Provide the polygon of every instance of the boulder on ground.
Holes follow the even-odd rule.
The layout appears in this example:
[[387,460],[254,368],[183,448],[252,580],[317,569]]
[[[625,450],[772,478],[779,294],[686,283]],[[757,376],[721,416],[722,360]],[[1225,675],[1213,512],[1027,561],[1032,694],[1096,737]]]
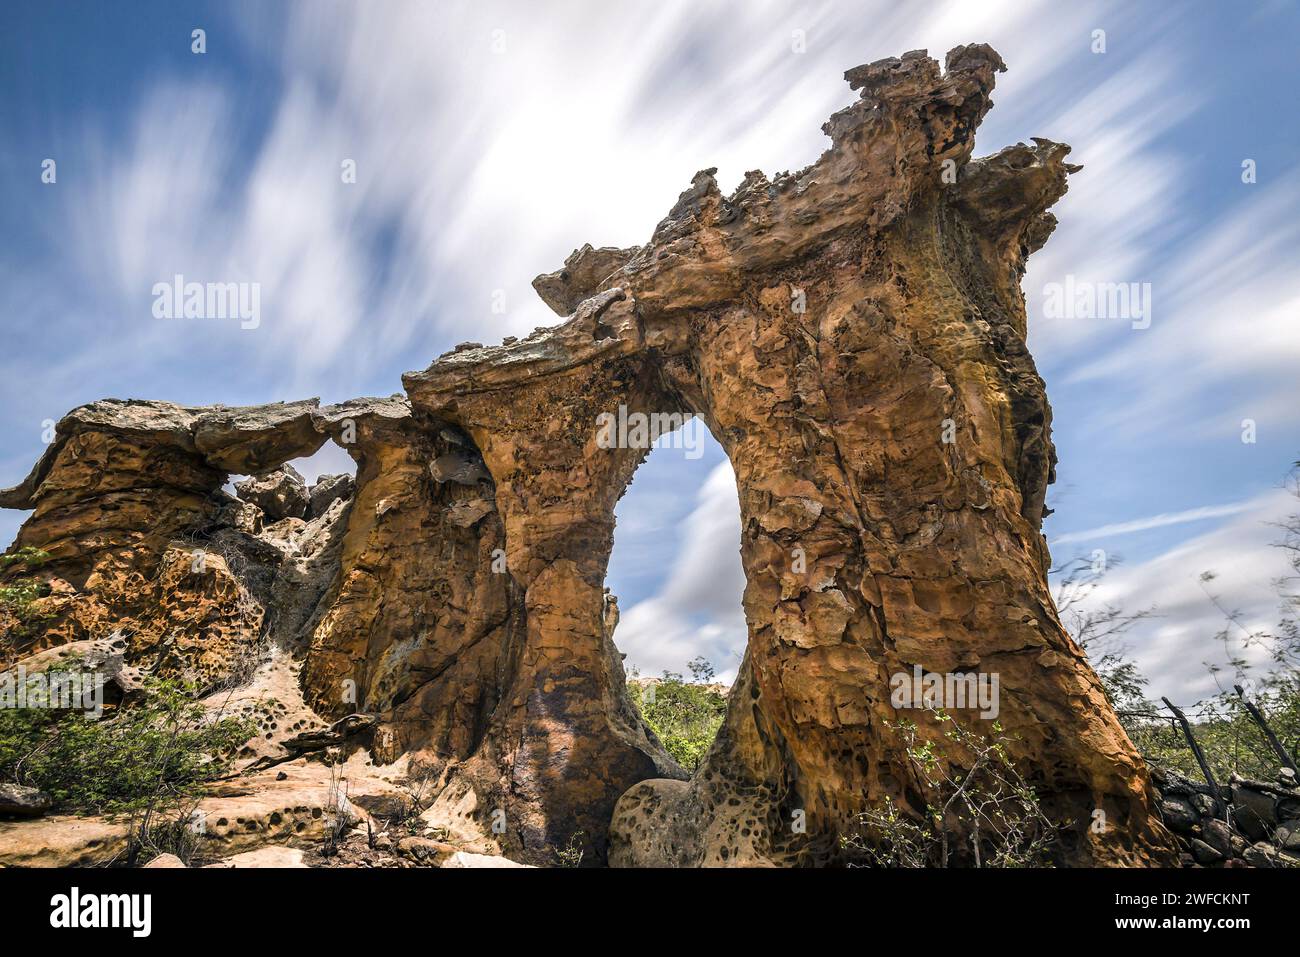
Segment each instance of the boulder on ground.
[[49,795],[36,788],[15,784],[0,783],[0,815],[31,817],[43,815],[52,805],[52,800]]
[[276,845],[270,845],[237,854],[205,867],[209,869],[231,868],[240,869],[268,869],[305,868],[309,866],[304,859],[303,849]]
[[1179,831],[1187,831],[1199,822],[1199,815],[1189,802],[1180,797],[1166,797],[1158,806],[1166,826]]

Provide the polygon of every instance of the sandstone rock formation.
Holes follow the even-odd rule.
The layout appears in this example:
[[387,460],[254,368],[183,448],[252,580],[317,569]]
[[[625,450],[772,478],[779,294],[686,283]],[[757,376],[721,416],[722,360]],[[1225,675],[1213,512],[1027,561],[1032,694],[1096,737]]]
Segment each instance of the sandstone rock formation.
[[235,486],[240,499],[255,505],[261,510],[265,518],[273,522],[286,518],[304,518],[311,503],[311,496],[304,478],[290,465],[286,465],[258,476],[254,476]]
[[[847,71],[859,98],[824,125],[832,146],[807,170],[770,179],[755,170],[727,197],[703,170],[640,249],[582,247],[534,287],[566,321],[496,347],[466,344],[404,379],[406,394],[321,408],[313,401],[231,410],[108,400],[72,411],[28,480],[0,496],[0,506],[35,509],[15,544],[48,550],[46,621],[10,633],[16,653],[124,634],[127,660],[198,675],[209,688],[275,679],[293,684],[301,717],[258,744],[257,757],[289,756],[288,737],[358,713],[374,717],[347,745],[383,762],[417,762],[433,783],[433,815],[486,836],[517,860],[552,864],[554,849],[578,842],[589,861],[620,865],[817,864],[836,862],[857,814],[887,798],[919,814],[921,792],[895,728],[888,682],[899,671],[998,673],[1012,750],[1063,831],[1056,853],[1064,864],[1138,864],[1170,861],[1170,840],[1154,813],[1147,775],[1079,648],[1061,628],[1046,584],[1047,551],[1039,529],[1055,462],[1045,390],[1025,346],[1024,263],[1054,229],[1048,208],[1066,191],[1068,147],[1040,139],[972,160],[973,139],[1003,62],[987,45],[954,48],[942,69],[921,50]],[[739,485],[749,644],[720,736],[698,772],[688,779],[646,729],[627,698],[604,583],[617,503],[647,451],[598,443],[598,416],[619,411],[700,416],[728,454]],[[341,498],[230,497],[221,490],[229,474],[264,475],[330,440],[357,460],[354,488]],[[964,760],[937,738],[944,761]]]
[[317,518],[325,514],[335,501],[351,499],[355,489],[352,475],[338,474],[322,475],[310,489],[307,518]]

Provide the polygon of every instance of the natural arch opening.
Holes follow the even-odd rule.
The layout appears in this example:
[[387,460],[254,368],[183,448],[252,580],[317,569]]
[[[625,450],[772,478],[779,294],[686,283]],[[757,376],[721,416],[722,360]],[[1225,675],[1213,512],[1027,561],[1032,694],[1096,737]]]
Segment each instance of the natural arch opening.
[[614,544],[606,577],[610,615],[618,615],[613,640],[623,657],[630,699],[672,757],[688,772],[693,773],[712,744],[725,715],[727,696],[738,672],[748,637],[742,602],[745,580],[740,558],[740,513],[734,474],[727,456],[698,418],[656,441],[616,507]]
[[7,553],[16,542],[19,530],[34,513],[34,509],[24,510],[5,510],[0,513],[0,554]]
[[351,496],[356,474],[356,463],[343,447],[329,439],[313,454],[296,458],[258,475],[229,474],[222,490],[232,496],[259,506],[271,523],[290,517],[305,519],[321,516],[333,501]]

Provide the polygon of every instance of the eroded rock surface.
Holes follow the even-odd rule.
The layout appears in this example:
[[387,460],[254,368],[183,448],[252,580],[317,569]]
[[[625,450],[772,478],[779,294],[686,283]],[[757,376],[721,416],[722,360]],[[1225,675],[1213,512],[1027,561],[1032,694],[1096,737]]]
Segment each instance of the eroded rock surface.
[[[450,833],[478,834],[518,860],[553,864],[557,847],[580,846],[585,861],[629,865],[821,864],[837,861],[858,813],[887,799],[918,815],[924,801],[896,729],[889,678],[912,671],[997,673],[1009,747],[1062,830],[1056,856],[1072,865],[1168,862],[1170,839],[1154,814],[1148,777],[1079,648],[1061,628],[1048,589],[1041,519],[1054,468],[1050,407],[1027,347],[1022,271],[1056,224],[1047,209],[1066,191],[1068,147],[1040,139],[972,160],[973,138],[1003,61],[985,45],[954,48],[943,69],[921,50],[847,71],[859,98],[824,125],[832,146],[807,170],[770,179],[755,170],[725,197],[710,170],[699,172],[643,248],[582,247],[534,286],[565,322],[495,347],[466,343],[404,380],[406,394],[320,408],[315,400],[247,409],[193,409],[156,402],[99,402],[68,414],[31,477],[0,495],[0,506],[35,509],[15,544],[49,551],[41,624],[12,627],[7,641],[21,654],[118,630],[127,662],[200,674],[209,686],[291,689],[291,706],[248,754],[262,765],[294,754],[292,745],[354,714],[365,718],[343,747],[419,768],[430,784],[427,816]],[[739,486],[749,645],[717,743],[689,779],[646,730],[630,702],[612,633],[618,607],[604,589],[616,504],[648,450],[598,443],[598,416],[625,411],[700,416],[729,455]],[[220,490],[230,474],[264,475],[335,440],[358,462],[355,482],[300,491],[287,473],[234,499]],[[937,738],[941,758],[959,768],[965,757]],[[1105,810],[1108,828],[1093,832],[1094,810]]]
[[274,522],[287,518],[305,518],[311,503],[311,494],[303,477],[291,465],[285,465],[270,472],[251,477],[235,486],[239,498],[258,507],[263,513],[264,521]]
[[355,484],[352,476],[345,473],[339,474],[322,475],[310,489],[308,514],[308,518],[316,518],[324,515],[335,501],[351,499],[355,491]]

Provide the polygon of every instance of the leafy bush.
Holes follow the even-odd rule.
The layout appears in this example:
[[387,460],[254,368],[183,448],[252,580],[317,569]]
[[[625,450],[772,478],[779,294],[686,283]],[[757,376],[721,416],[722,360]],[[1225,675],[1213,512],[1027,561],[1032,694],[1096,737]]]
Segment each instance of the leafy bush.
[[16,564],[22,564],[26,570],[31,570],[47,562],[51,556],[43,550],[30,546],[24,546],[13,552],[0,556],[0,573],[7,571]]
[[726,699],[719,686],[712,683],[713,669],[705,660],[698,658],[689,664],[693,681],[684,681],[680,673],[664,671],[662,679],[652,683],[645,683],[635,680],[628,681],[628,692],[647,725],[653,730],[670,755],[688,771],[696,770],[715,738],[726,711]]
[[[16,578],[7,584],[0,585],[0,608],[9,612],[23,627],[38,618],[32,607],[35,601],[49,594],[48,585],[29,578]],[[25,546],[12,553],[0,556],[0,575],[17,565],[21,565],[25,570],[30,571],[38,567],[50,558],[48,553],[30,546]]]
[[[1223,692],[1196,704],[1186,712],[1189,724],[1219,784],[1225,784],[1233,774],[1260,780],[1273,780],[1282,762],[1235,692]],[[1120,721],[1137,749],[1150,764],[1177,771],[1198,781],[1202,774],[1181,730],[1159,704],[1149,703],[1141,710],[1120,710]],[[1295,755],[1300,744],[1300,689],[1294,676],[1278,675],[1263,679],[1261,690],[1251,696],[1252,702],[1260,709],[1271,728],[1291,755]]]
[[[111,716],[94,719],[82,711],[28,708],[0,710],[0,778],[40,788],[66,808],[83,811],[139,811],[178,802],[198,793],[202,783],[225,774],[235,750],[257,732],[256,724],[245,718],[210,718],[205,708],[191,696],[190,690],[173,681],[149,680],[142,701]],[[71,670],[65,662],[59,670]]]

